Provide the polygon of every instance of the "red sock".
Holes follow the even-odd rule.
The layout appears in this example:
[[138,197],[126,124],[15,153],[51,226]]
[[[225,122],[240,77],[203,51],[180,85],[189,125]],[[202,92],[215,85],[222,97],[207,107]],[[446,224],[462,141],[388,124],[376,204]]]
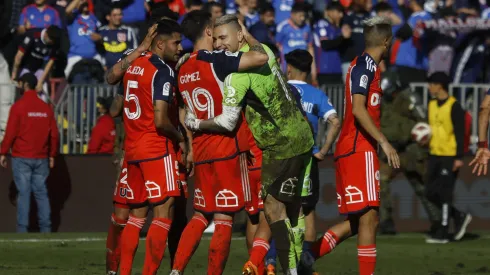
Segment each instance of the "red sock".
[[166,246],[166,242],[171,225],[172,221],[168,219],[164,218],[153,218],[152,224],[151,224],[147,234],[146,241],[146,249],[144,266],[143,271],[143,275],[151,275],[156,274],[162,260]]
[[376,260],[376,245],[374,244],[372,245],[362,246],[358,246],[358,255],[359,269],[360,275],[373,275],[375,270]]
[[118,270],[121,250],[120,247],[120,240],[121,234],[126,224],[127,220],[119,219],[112,213],[111,221],[106,242],[106,273],[110,272],[108,271],[117,272]]
[[126,226],[123,231],[121,235],[121,244],[120,271],[120,275],[131,275],[132,265],[135,253],[137,249],[139,242],[139,234],[141,230],[145,223],[146,218],[137,218],[131,215],[130,215]]
[[223,273],[229,254],[231,241],[232,229],[233,222],[230,220],[218,220],[214,219],[215,226],[215,230],[210,244],[208,258],[208,274],[213,274],[220,275]]
[[199,244],[204,231],[208,225],[208,221],[203,217],[199,215],[195,215],[190,221],[185,228],[182,234],[175,256],[174,263],[172,268],[173,270],[184,271],[184,270]]
[[264,260],[265,257],[267,253],[270,248],[269,243],[268,241],[260,238],[254,238],[253,243],[252,250],[251,248],[250,254],[249,261],[253,263],[258,269],[259,274],[264,274],[265,265]]
[[323,237],[316,241],[313,245],[311,249],[313,256],[317,259],[331,252],[336,246],[339,239],[336,235],[335,233],[330,230],[328,230],[324,235]]

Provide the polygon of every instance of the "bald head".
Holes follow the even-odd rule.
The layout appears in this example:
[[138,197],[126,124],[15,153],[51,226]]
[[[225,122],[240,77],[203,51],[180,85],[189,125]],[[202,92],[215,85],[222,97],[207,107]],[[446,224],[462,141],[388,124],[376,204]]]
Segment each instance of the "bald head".
[[364,30],[363,30],[365,41],[366,47],[369,48],[385,46],[388,41],[391,41],[392,35],[392,27],[390,18],[380,16],[376,16],[371,18],[364,21]]

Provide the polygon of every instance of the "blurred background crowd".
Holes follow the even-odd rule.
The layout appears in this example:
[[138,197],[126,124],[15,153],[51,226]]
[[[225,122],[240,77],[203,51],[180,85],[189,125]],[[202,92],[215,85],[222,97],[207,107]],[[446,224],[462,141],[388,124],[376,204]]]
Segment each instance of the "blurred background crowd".
[[[100,85],[104,85],[104,71],[114,65],[125,50],[136,47],[145,35],[149,26],[163,16],[181,21],[187,12],[198,9],[208,10],[215,18],[225,14],[236,14],[245,24],[257,39],[275,49],[280,57],[295,49],[307,49],[314,57],[310,82],[327,92],[331,86],[343,84],[348,65],[355,56],[361,54],[364,47],[361,21],[374,15],[386,16],[392,20],[394,37],[390,54],[380,66],[383,72],[396,74],[398,86],[404,87],[410,84],[425,82],[428,75],[437,71],[447,72],[454,83],[488,83],[490,76],[490,31],[490,8],[487,0],[306,0],[302,1],[286,0],[225,0],[213,2],[202,0],[15,0],[1,3],[0,55],[0,89],[4,89],[26,72],[34,73],[38,79],[37,90],[45,100],[57,106],[58,126],[63,129],[61,142],[65,144],[64,153],[75,152],[112,153],[88,147],[89,139],[98,117],[106,113],[110,103],[107,98],[113,91],[100,92]],[[16,98],[3,90],[0,99],[0,139],[3,134],[8,114],[8,107]],[[460,98],[464,108],[469,109],[472,102],[471,93],[461,93]],[[75,106],[66,106],[70,95],[65,93],[67,85],[71,85],[71,96],[76,99]],[[183,45],[185,53],[192,51],[192,43],[184,38]],[[332,100],[339,98],[335,108],[341,109],[343,95],[335,97],[329,94]],[[76,124],[75,132],[71,137],[68,130],[70,122]],[[84,90],[79,88],[74,92],[76,85],[94,85]],[[281,63],[285,69],[284,57]],[[72,141],[79,144],[71,146]],[[105,132],[114,134],[113,130]],[[105,123],[113,128],[113,124]]]

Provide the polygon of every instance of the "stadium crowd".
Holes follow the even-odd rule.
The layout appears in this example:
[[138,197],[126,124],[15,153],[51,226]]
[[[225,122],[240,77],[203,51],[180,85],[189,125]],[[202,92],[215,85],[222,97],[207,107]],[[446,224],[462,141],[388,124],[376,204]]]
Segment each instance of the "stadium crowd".
[[[471,215],[459,211],[452,204],[452,194],[458,170],[463,164],[461,159],[465,149],[465,133],[468,128],[463,107],[447,92],[450,82],[463,83],[488,82],[487,67],[490,23],[490,8],[478,1],[427,1],[419,0],[375,2],[370,0],[334,1],[297,1],[287,0],[267,1],[249,0],[204,3],[200,0],[148,1],[138,0],[128,1],[79,0],[50,2],[43,0],[35,0],[32,4],[27,1],[18,1],[5,5],[5,11],[8,15],[4,23],[10,27],[3,32],[0,72],[4,78],[18,82],[25,93],[16,108],[28,100],[34,101],[34,90],[46,101],[50,103],[49,78],[64,78],[68,83],[101,84],[110,79],[118,62],[124,63],[131,54],[127,49],[137,49],[154,32],[167,37],[176,34],[193,32],[185,29],[193,26],[191,22],[203,22],[199,17],[188,19],[187,14],[201,9],[209,13],[216,28],[235,24],[224,19],[223,14],[234,14],[243,25],[245,41],[250,48],[249,55],[236,53],[218,54],[200,65],[210,66],[219,61],[220,68],[213,67],[214,76],[238,93],[230,78],[224,78],[234,72],[261,67],[267,62],[267,56],[275,55],[292,88],[281,88],[285,90],[297,90],[303,97],[299,107],[313,125],[314,134],[318,133],[317,124],[329,125],[325,140],[313,148],[313,159],[309,151],[305,158],[317,165],[328,153],[340,130],[340,122],[335,110],[324,94],[313,86],[325,89],[329,85],[346,85],[346,92],[358,99],[357,93],[364,97],[373,93],[379,97],[370,97],[371,110],[365,112],[381,125],[380,138],[370,132],[370,137],[363,140],[368,151],[372,150],[371,137],[381,144],[384,154],[380,153],[380,168],[371,162],[371,169],[377,170],[376,181],[384,182],[380,195],[389,202],[381,206],[381,233],[395,234],[389,199],[389,183],[400,164],[395,149],[401,153],[402,167],[431,218],[432,226],[428,242],[449,243],[448,219],[453,219],[455,224],[455,240],[461,239],[471,219]],[[123,256],[108,253],[108,263],[118,267],[121,256],[121,270],[131,273],[132,263],[131,252],[138,247],[130,235],[137,238],[146,217],[145,212],[116,208],[122,204],[115,201],[116,210],[112,218],[113,224],[108,239],[108,246],[117,247],[119,240],[110,240],[113,234],[122,234]],[[120,97],[112,98],[98,98],[96,104],[99,115],[88,144],[87,153],[113,153],[116,141],[116,123],[112,120],[113,112],[122,112]],[[371,274],[375,269],[376,247],[371,236],[377,227],[372,211],[368,210],[361,215],[354,215],[360,231],[359,236],[367,245],[358,245],[360,274]],[[148,239],[147,254],[155,257],[145,259],[145,268],[158,269],[163,252],[153,247],[164,233],[166,238],[172,222],[166,214],[168,201],[147,197],[157,208]],[[304,236],[303,251],[312,251],[310,257],[316,259],[328,253],[345,238],[351,236],[349,220],[330,228],[320,240],[316,241],[316,231],[310,239]],[[271,223],[271,217],[277,218],[265,209],[272,232],[265,240],[255,238],[250,246],[251,258],[244,268],[244,274],[257,274],[253,255],[263,258],[269,249],[268,238],[284,239],[284,230],[299,234],[282,217]],[[414,118],[410,95],[402,100],[409,83],[428,81],[430,94],[435,100],[429,104],[429,117]],[[336,158],[350,157],[338,162],[345,166],[352,165],[350,135],[360,127],[353,120],[361,120],[350,104],[344,125],[347,129],[341,137],[344,143],[338,146],[346,152],[336,152]],[[190,130],[199,131],[211,130],[221,127],[231,131],[237,124],[229,125],[224,116],[219,119],[209,120],[186,117],[185,123]],[[185,251],[177,256],[173,274],[181,274],[199,240],[186,239],[177,245]],[[183,234],[192,237],[213,219],[203,214],[195,214]],[[412,140],[416,123],[425,120],[434,131],[432,140]],[[157,66],[156,73],[162,74],[155,85],[162,84],[164,94],[150,100],[165,101],[170,97],[164,78],[174,75],[173,69]],[[173,50],[180,55],[194,51],[199,43],[204,44],[201,33],[182,39],[183,51]],[[43,111],[49,119],[50,143],[58,142],[55,118],[48,109]],[[176,63],[178,58],[166,56],[173,49],[161,50],[152,42],[152,52],[169,63]],[[296,146],[302,146],[309,150],[313,141],[297,133],[291,133]],[[7,142],[2,143],[2,166],[11,145],[17,146],[7,127]],[[241,91],[253,90],[259,99],[267,93],[256,86],[262,79],[258,78]],[[215,38],[215,47],[232,51],[226,41],[227,31]],[[393,108],[380,115],[380,95],[381,87],[388,95],[382,99]],[[215,213],[214,220],[224,233],[223,227],[231,227],[231,221]],[[283,252],[291,250],[279,241],[276,248],[280,260],[288,259]],[[155,64],[151,54],[137,60],[142,67]],[[300,124],[305,121],[294,105],[289,115]],[[426,171],[418,166],[428,166],[429,173],[440,169],[443,173],[430,175],[428,185],[424,186]],[[293,155],[286,149],[284,154],[301,163],[305,153]],[[339,210],[349,214],[361,210],[344,204]],[[165,133],[170,136],[175,135],[178,145],[183,148],[184,137],[179,133]],[[197,213],[214,213],[216,209],[209,210],[205,205],[197,205]],[[44,231],[50,232],[46,211],[38,218],[45,224]],[[19,232],[26,232],[25,217],[19,214]],[[373,197],[367,206],[380,207],[373,190],[368,191]],[[306,228],[312,228],[307,213],[314,213],[314,202],[312,211],[305,213]],[[313,259],[299,259],[295,261],[312,266]],[[213,255],[209,258],[226,262],[226,256]],[[129,156],[138,162],[139,150],[134,150]],[[143,72],[133,68],[128,74],[143,76]],[[50,167],[57,151],[52,149],[49,153]],[[225,267],[210,261],[210,266],[221,271]],[[294,204],[287,198],[279,201],[289,207]],[[2,103],[0,117],[6,114],[4,97]],[[275,73],[271,73],[268,81],[275,83]],[[48,145],[42,143],[42,152],[46,154]],[[257,245],[268,249],[253,252]],[[309,109],[309,99],[318,110]],[[225,106],[234,112],[240,106]],[[227,253],[219,242],[216,249]],[[389,123],[385,123],[387,114],[392,111]],[[255,138],[254,127],[261,127],[249,122]],[[112,110],[111,102],[119,106],[116,111]],[[362,24],[370,18],[375,18],[366,26]],[[272,158],[268,151],[264,150],[265,158]],[[126,112],[126,116],[139,116],[139,114]],[[365,156],[373,163],[372,153]],[[267,51],[260,47],[260,42],[267,46]],[[281,163],[287,166],[298,168],[290,163]],[[145,173],[144,164],[137,167]],[[442,149],[438,144],[451,144]],[[134,88],[127,81],[124,87]],[[362,127],[369,128],[365,122],[360,122]],[[131,139],[137,139],[135,133],[131,133]],[[452,182],[448,187],[440,182]],[[196,23],[196,31],[203,27]],[[295,245],[286,237],[288,245]],[[363,33],[366,29],[370,31],[368,36]],[[441,127],[444,134],[436,132]],[[282,266],[292,266],[286,261]],[[21,153],[18,157],[29,158]],[[5,101],[14,101],[12,96]],[[48,169],[43,167],[44,176]],[[176,21],[182,24],[182,31]],[[153,108],[160,108],[156,102]],[[309,129],[305,123],[305,133]],[[307,98],[309,88],[311,97]],[[352,90],[352,85],[359,86]]]

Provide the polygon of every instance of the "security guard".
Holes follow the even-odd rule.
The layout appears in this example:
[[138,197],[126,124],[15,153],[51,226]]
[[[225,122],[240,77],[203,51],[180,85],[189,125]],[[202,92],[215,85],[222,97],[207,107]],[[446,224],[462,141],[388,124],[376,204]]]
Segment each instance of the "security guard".
[[453,218],[455,227],[454,240],[459,240],[464,236],[466,229],[472,218],[470,214],[460,212],[453,205],[452,198],[459,169],[464,165],[462,159],[464,152],[464,134],[465,124],[464,120],[465,114],[461,106],[454,97],[450,96],[448,92],[448,86],[451,81],[448,75],[443,72],[435,72],[428,78],[430,95],[434,98],[430,101],[428,110],[429,124],[433,133],[429,143],[429,157],[427,171],[427,196],[429,200],[437,205],[441,210],[441,223],[438,228],[438,230],[426,239],[426,243],[445,243],[449,242],[448,230],[449,218]]
[[388,165],[386,156],[381,153],[380,158],[380,165],[381,179],[380,194],[381,198],[380,215],[381,220],[380,229],[380,234],[396,234],[396,231],[392,215],[391,182],[398,171],[402,171],[413,188],[415,193],[420,200],[427,213],[432,224],[439,224],[440,215],[440,211],[433,203],[429,202],[425,195],[424,179],[428,150],[414,142],[411,137],[411,130],[417,122],[426,120],[425,110],[417,102],[416,94],[411,91],[409,87],[403,87],[397,74],[393,72],[387,72],[383,77],[381,84],[384,93],[383,97],[381,123],[381,129],[383,133],[394,147],[399,153],[401,164],[401,170],[396,170]]

